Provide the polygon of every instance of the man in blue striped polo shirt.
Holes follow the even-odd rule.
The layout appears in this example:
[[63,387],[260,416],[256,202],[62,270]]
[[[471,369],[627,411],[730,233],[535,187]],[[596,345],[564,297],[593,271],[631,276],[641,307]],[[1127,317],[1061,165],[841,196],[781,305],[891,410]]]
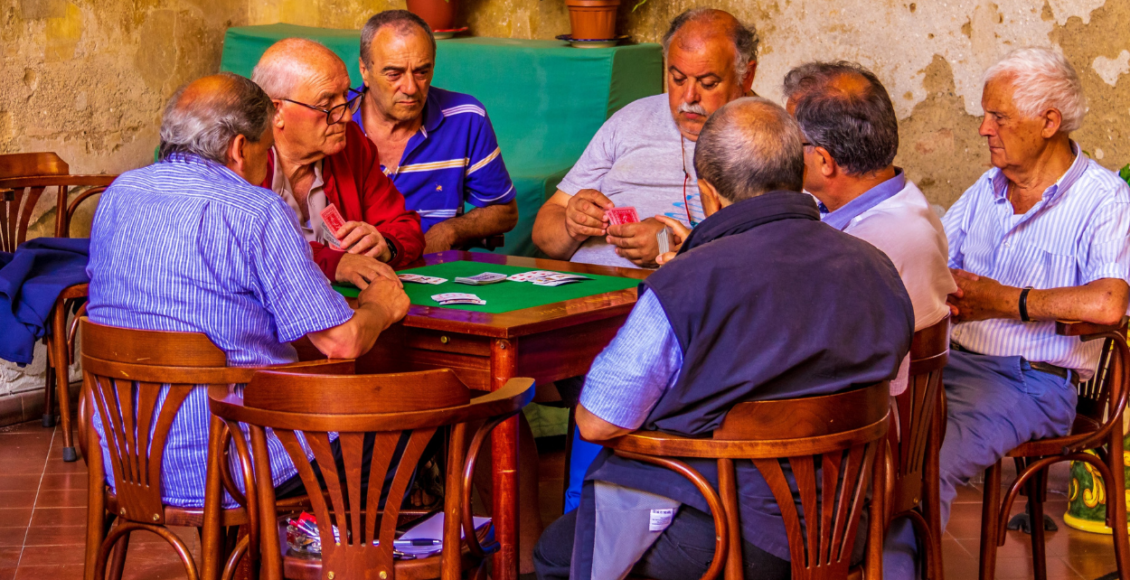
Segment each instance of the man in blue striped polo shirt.
[[[1067,435],[1076,416],[1077,382],[1091,378],[1098,363],[1102,341],[1083,342],[1077,337],[1056,336],[1055,320],[1076,320],[1106,325],[1119,323],[1130,301],[1130,189],[1119,177],[1087,157],[1068,135],[1081,127],[1087,107],[1077,73],[1065,58],[1048,48],[1017,50],[986,71],[982,100],[984,115],[980,128],[994,166],[966,191],[942,219],[949,245],[949,263],[959,290],[948,299],[954,316],[950,357],[943,378],[948,407],[946,434],[940,451],[941,515],[944,527],[957,488],[1027,440]],[[888,539],[886,578],[914,578],[910,558],[896,560],[893,543]],[[913,535],[906,533],[901,550],[908,555],[914,552]]]
[[[431,87],[437,45],[430,29],[421,18],[404,10],[387,10],[371,17],[361,33],[360,68],[365,85],[357,90],[365,91],[362,105],[352,118],[377,147],[382,168],[404,196],[409,210],[415,210],[420,216],[426,242],[425,253],[449,250],[470,242],[510,231],[519,219],[514,187],[505,167],[497,140],[483,105],[472,96]],[[475,207],[464,214],[466,202]]]

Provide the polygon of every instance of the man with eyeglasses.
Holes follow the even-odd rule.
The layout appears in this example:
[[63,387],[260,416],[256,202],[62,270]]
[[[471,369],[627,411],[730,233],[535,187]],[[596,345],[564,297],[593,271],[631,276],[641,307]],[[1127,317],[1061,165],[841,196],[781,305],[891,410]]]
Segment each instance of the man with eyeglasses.
[[[311,40],[294,38],[277,41],[262,56],[251,77],[274,101],[277,111],[272,123],[275,141],[269,160],[269,171],[263,185],[279,194],[296,213],[303,234],[312,247],[315,261],[330,280],[351,283],[363,289],[377,276],[389,273],[389,268],[415,261],[425,247],[418,214],[406,209],[404,198],[378,166],[378,151],[349,117],[360,106],[360,94],[350,88],[350,80],[343,61],[325,46]],[[322,220],[321,212],[332,204],[347,222],[334,232]]]
[[[426,242],[425,253],[444,251],[512,230],[518,220],[516,192],[503,160],[498,142],[484,106],[471,95],[431,87],[437,47],[430,28],[421,18],[405,10],[386,10],[371,17],[361,31],[360,70],[364,83],[359,89],[367,94],[352,118],[379,150],[381,167],[405,196],[407,207],[419,213]],[[474,206],[464,214],[464,205]]]

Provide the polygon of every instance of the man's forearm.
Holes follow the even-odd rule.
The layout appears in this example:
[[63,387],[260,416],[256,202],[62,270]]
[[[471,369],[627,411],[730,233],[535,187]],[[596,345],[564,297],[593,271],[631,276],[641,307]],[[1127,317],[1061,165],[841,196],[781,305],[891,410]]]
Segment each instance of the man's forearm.
[[577,240],[570,236],[566,228],[566,207],[552,203],[546,203],[539,211],[534,225],[532,237],[535,245],[551,258],[563,260],[569,260],[584,241]]
[[[1027,309],[1030,320],[1064,320],[1088,322],[1096,324],[1109,325],[1117,324],[1126,312],[1128,299],[1130,292],[1126,283],[1118,279],[1108,278],[1094,281],[1084,286],[1043,290],[1030,290],[1027,299]],[[1011,309],[1016,311],[1015,318],[1019,319],[1019,289],[1017,289],[1017,306]]]
[[518,219],[518,212],[516,200],[506,204],[488,206],[474,209],[461,216],[451,218],[433,226],[429,233],[438,228],[448,231],[443,233],[451,239],[450,247],[456,248],[468,242],[508,232],[514,228]]
[[316,333],[310,333],[310,338],[315,347],[328,357],[344,359],[357,358],[371,349],[382,331],[389,326],[390,322],[385,311],[374,304],[368,304],[357,308],[350,320],[338,326]]

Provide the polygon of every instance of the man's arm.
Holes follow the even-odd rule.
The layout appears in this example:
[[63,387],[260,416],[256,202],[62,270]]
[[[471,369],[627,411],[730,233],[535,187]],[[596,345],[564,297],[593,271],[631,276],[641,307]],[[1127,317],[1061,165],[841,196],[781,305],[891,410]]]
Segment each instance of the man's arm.
[[307,335],[315,347],[329,358],[355,358],[367,352],[372,348],[381,332],[404,317],[410,303],[398,279],[378,276],[358,295],[358,305],[352,317],[345,323],[320,331],[312,332]]
[[513,229],[518,220],[518,208],[515,199],[507,203],[474,208],[466,214],[445,220],[434,225],[425,233],[425,254],[443,251],[462,246],[466,242],[505,233]]
[[[1088,322],[1103,325],[1114,325],[1120,323],[1130,301],[1130,288],[1124,280],[1113,278],[1102,278],[1081,286],[1029,291],[1027,299],[1027,310],[1030,319],[1043,321],[1064,320]],[[950,297],[949,302],[958,322],[1001,318],[1020,320],[1019,299],[1022,289],[1003,285],[995,280],[960,270],[953,270],[954,279],[960,289]]]
[[584,189],[573,196],[559,189],[540,209],[535,221],[532,236],[534,243],[551,258],[565,260],[569,260],[583,242],[590,237],[605,235],[603,216],[604,210],[613,207],[612,202],[598,190]]
[[586,409],[582,404],[578,404],[575,418],[577,428],[580,430],[582,437],[590,441],[604,441],[628,434],[635,430],[620,427],[602,419]]

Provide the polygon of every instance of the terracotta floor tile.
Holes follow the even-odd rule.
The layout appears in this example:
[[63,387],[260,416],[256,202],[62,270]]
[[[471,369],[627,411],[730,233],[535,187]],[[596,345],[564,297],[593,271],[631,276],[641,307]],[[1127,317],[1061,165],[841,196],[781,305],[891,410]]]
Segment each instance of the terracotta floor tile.
[[71,474],[76,473],[85,474],[87,471],[86,463],[80,458],[74,462],[63,462],[60,456],[44,462],[44,472],[50,474]]
[[32,508],[0,508],[0,527],[18,527],[22,528],[27,526],[31,520]]
[[19,566],[22,570],[26,566],[58,566],[78,564],[82,565],[84,561],[84,551],[73,546],[24,546]]
[[64,508],[36,508],[32,515],[31,522],[31,527],[46,526],[86,525],[86,507],[66,507]]
[[38,526],[29,528],[25,542],[27,546],[83,545],[85,542],[86,526]]
[[20,527],[18,528],[11,527],[7,528],[0,528],[0,547],[5,548],[18,548],[22,547],[25,539],[27,528]]
[[63,490],[86,490],[87,486],[87,473],[45,473],[42,477],[40,488],[42,491]]
[[957,495],[954,501],[955,504],[960,503],[975,503],[980,505],[983,497],[983,490],[978,486],[969,485],[957,487]]
[[36,500],[35,504],[37,508],[74,507],[85,507],[87,503],[87,491],[84,489],[70,489],[68,490],[45,490],[40,492]]
[[84,564],[59,565],[35,566],[21,566],[15,571],[14,580],[82,580],[84,571]]
[[24,491],[29,490],[33,491],[38,489],[40,485],[42,477],[34,474],[14,475],[6,475],[0,475],[0,491]]
[[0,568],[0,580],[13,580],[15,576],[16,572],[16,568]]
[[37,493],[35,488],[16,491],[0,491],[0,505],[9,508],[31,507],[35,505]]
[[43,473],[46,461],[43,457],[9,457],[0,451],[0,465],[2,465],[4,473],[8,475],[40,475]]
[[27,433],[52,433],[54,428],[44,428],[39,421],[30,421],[22,423],[0,427],[0,434]]
[[0,569],[9,568],[14,568],[18,563],[21,551],[19,548],[0,548]]

